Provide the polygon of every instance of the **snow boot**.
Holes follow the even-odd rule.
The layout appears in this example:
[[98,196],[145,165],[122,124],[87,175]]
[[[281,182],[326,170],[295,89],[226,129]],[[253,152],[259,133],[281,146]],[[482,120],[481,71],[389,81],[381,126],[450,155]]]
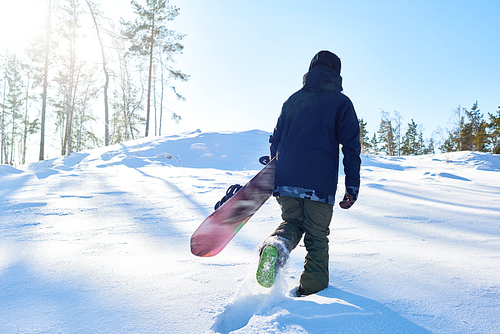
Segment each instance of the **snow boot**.
[[290,242],[287,240],[278,236],[269,236],[263,243],[259,250],[260,258],[256,276],[259,284],[268,288],[272,286],[278,273],[284,266],[288,258],[290,251]]
[[276,263],[278,259],[279,255],[277,249],[272,245],[268,245],[263,248],[261,255],[256,275],[257,281],[261,286],[268,288],[272,287],[274,283],[277,271],[276,268]]

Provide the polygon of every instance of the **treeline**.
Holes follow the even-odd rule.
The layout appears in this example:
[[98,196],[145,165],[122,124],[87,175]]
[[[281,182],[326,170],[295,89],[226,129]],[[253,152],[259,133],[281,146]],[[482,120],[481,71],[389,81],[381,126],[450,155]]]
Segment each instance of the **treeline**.
[[[170,5],[168,0],[146,0],[144,7],[136,1],[130,1],[135,20],[127,21],[122,18],[117,22],[110,19],[101,10],[99,0],[47,0],[46,17],[36,36],[22,52],[3,51],[0,55],[0,132],[0,164],[25,164],[28,139],[39,139],[39,161],[47,158],[46,147],[47,137],[53,142],[56,137],[62,155],[103,145],[109,145],[152,134],[161,135],[162,120],[167,113],[174,121],[180,121],[180,116],[167,108],[167,99],[185,100],[173,85],[175,80],[187,81],[189,76],[172,67],[174,57],[183,51],[183,35],[167,28],[167,24],[179,15],[179,8]],[[104,135],[98,136],[92,127],[98,117],[104,120],[101,131]],[[97,109],[102,110],[102,115],[94,114]],[[155,129],[149,129],[151,123]]]
[[[491,152],[495,154],[500,154],[500,106],[495,115],[489,112],[487,121],[479,110],[477,100],[470,110],[459,107],[452,111],[452,127],[444,133],[440,128],[434,132],[432,138],[424,139],[421,126],[417,125],[412,118],[405,131],[401,128],[402,117],[397,111],[392,118],[389,113],[382,111],[379,130],[370,137],[367,128],[367,124],[361,117],[359,121],[360,129],[360,140],[363,154],[384,154],[392,156],[434,154],[437,146],[442,153],[471,150],[476,151]],[[440,139],[437,144],[435,137]]]

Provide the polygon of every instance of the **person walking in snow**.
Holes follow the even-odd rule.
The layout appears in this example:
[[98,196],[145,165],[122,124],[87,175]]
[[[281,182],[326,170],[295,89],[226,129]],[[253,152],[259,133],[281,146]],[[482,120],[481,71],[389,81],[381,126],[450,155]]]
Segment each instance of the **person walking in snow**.
[[284,104],[273,133],[270,137],[271,158],[277,158],[274,194],[281,208],[283,221],[260,248],[260,259],[257,271],[257,280],[262,286],[271,287],[278,271],[284,264],[290,252],[297,246],[303,235],[307,254],[305,258],[304,269],[296,295],[302,296],[316,293],[328,287],[329,279],[328,265],[329,261],[328,244],[329,227],[333,212],[334,199],[337,188],[339,163],[339,145],[342,145],[343,161],[345,176],[345,196],[339,204],[342,209],[349,209],[357,200],[360,183],[360,132],[358,120],[351,100],[342,93],[341,63],[340,58],[330,51],[321,51],[313,57],[308,71],[303,78],[303,87],[291,96]]

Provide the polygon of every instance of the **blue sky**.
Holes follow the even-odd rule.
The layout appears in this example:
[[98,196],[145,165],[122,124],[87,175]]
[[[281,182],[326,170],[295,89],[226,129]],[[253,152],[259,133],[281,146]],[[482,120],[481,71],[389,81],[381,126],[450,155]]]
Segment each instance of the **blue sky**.
[[177,30],[186,33],[184,54],[179,59],[177,66],[192,76],[190,82],[178,88],[188,97],[182,115],[186,124],[195,124],[203,130],[213,128],[226,130],[256,128],[271,131],[279,114],[282,104],[292,93],[300,88],[303,74],[307,71],[310,59],[318,50],[327,49],[333,51],[342,59],[344,91],[353,101],[359,117],[367,121],[371,134],[378,129],[381,109],[388,112],[398,111],[403,117],[403,127],[413,119],[424,126],[425,136],[429,137],[438,126],[446,129],[452,110],[460,105],[469,109],[477,99],[482,112],[496,113],[500,102],[500,1],[239,1],[178,0],[173,3],[181,8],[181,14],[174,23]]
[[[318,50],[327,49],[341,57],[344,92],[353,101],[359,117],[367,121],[370,135],[378,129],[381,109],[392,114],[397,110],[403,117],[403,128],[413,119],[424,126],[424,135],[427,139],[438,126],[444,129],[449,126],[451,111],[459,106],[470,108],[477,99],[483,113],[496,113],[500,104],[500,30],[498,24],[500,16],[500,1],[439,1],[355,0],[351,1],[215,0],[171,0],[172,4],[181,8],[181,14],[169,27],[187,35],[183,42],[185,49],[174,66],[191,76],[190,82],[177,84],[179,90],[188,101],[180,103],[174,101],[168,106],[184,119],[177,125],[170,121],[163,125],[168,134],[199,129],[203,131],[237,131],[255,129],[272,131],[283,103],[292,93],[301,88],[302,76],[307,71],[310,60]],[[29,22],[34,23],[40,10],[35,10],[37,4],[43,8],[44,0],[25,0],[1,4],[4,10],[9,7],[14,10],[31,7],[18,19],[13,15],[0,14],[2,33],[0,44],[5,45],[29,33]],[[131,6],[127,0],[104,0],[103,9],[111,16],[131,17]]]

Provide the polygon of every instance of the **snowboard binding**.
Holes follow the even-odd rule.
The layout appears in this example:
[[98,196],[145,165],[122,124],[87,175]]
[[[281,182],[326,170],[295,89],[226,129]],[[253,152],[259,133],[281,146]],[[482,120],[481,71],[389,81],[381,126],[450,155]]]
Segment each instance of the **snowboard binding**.
[[263,156],[259,158],[259,162],[263,165],[267,165],[271,161],[271,157],[269,156]]
[[216,203],[214,207],[214,210],[217,210],[223,204],[238,192],[243,186],[242,186],[238,184],[234,184],[236,185],[232,185],[227,189],[226,194],[226,195],[221,198],[221,200]]

